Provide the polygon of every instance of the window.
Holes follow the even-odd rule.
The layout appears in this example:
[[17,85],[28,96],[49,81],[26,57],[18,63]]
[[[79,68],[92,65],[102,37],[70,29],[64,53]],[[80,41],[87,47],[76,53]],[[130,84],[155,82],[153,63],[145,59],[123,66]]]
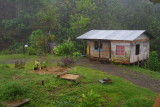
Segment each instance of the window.
[[101,49],[102,49],[102,41],[98,42],[100,41],[94,41],[94,47],[96,50]]
[[99,47],[98,41],[94,41],[94,48],[97,50]]
[[116,48],[116,55],[125,55],[125,47],[120,45],[117,45]]
[[140,53],[140,44],[137,44],[136,47],[136,53],[134,54],[139,55]]

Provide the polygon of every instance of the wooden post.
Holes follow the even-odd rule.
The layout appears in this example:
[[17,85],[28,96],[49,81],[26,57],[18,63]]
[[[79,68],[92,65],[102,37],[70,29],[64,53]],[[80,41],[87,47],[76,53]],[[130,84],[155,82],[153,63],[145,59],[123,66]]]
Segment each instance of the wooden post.
[[99,43],[99,47],[98,45],[99,53],[99,60],[101,56],[100,55],[100,40]]

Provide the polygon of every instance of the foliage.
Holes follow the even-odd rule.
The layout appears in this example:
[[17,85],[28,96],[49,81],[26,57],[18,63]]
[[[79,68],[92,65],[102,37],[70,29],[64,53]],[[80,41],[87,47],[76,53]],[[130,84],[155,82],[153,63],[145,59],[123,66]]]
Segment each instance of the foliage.
[[43,69],[47,67],[48,66],[48,62],[47,61],[43,61],[41,64],[41,69]]
[[[68,81],[57,78],[52,75],[42,75],[30,73],[27,71],[31,71],[33,70],[34,62],[35,59],[40,58],[36,56],[29,56],[19,55],[15,54],[17,55],[0,55],[0,59],[5,59],[9,60],[15,57],[15,58],[24,59],[24,58],[29,59],[27,63],[26,64],[25,69],[16,69],[12,68],[13,64],[8,65],[11,66],[9,70],[7,69],[1,69],[0,72],[0,83],[3,85],[0,85],[0,94],[1,96],[7,84],[12,83],[10,82],[18,82],[18,86],[22,86],[25,90],[27,86],[27,91],[25,92],[23,96],[19,95],[20,97],[34,99],[28,103],[23,106],[34,107],[39,107],[43,106],[44,107],[46,106],[51,107],[55,106],[68,107],[76,106],[77,107],[80,105],[80,101],[82,101],[82,94],[86,94],[85,95],[92,90],[97,94],[101,96],[100,98],[104,99],[102,103],[102,107],[111,107],[122,106],[122,107],[126,105],[139,105],[142,107],[149,107],[153,106],[154,100],[156,98],[157,94],[147,89],[136,86],[133,84],[121,78],[114,76],[110,75],[106,75],[106,73],[81,66],[76,66],[72,68],[69,72],[69,73],[76,74],[80,75],[82,79],[78,80],[78,82],[76,82]],[[103,85],[98,82],[99,79],[106,78],[106,76],[112,79],[114,83],[109,85]],[[51,55],[50,55],[46,58],[50,59],[53,58],[58,58]],[[0,102],[3,102],[3,97],[0,96]],[[41,83],[42,80],[44,80],[44,87]],[[152,74],[157,74],[157,72],[152,72]],[[140,68],[136,70],[139,71],[143,68]],[[147,71],[143,69],[145,73]],[[14,81],[13,81],[14,77],[16,77]],[[137,97],[139,98],[137,101]],[[145,101],[145,105],[144,103],[143,101]],[[8,88],[11,89],[13,88]],[[147,99],[145,100],[142,99]]]
[[68,40],[69,41],[65,41],[61,44],[54,48],[54,51],[56,55],[63,56],[73,55],[73,53],[75,50],[74,43],[73,42]]
[[15,64],[15,68],[20,69],[24,69],[25,68],[25,64],[27,64],[23,61],[16,61]]
[[7,54],[11,54],[15,53],[11,50],[9,49],[5,49],[1,51],[0,54],[4,55]]
[[24,97],[25,93],[26,95],[27,89],[23,84],[22,86],[22,83],[17,82],[13,81],[11,82],[9,82],[2,86],[3,88],[1,90],[0,95],[2,100],[13,100]]
[[73,58],[75,58],[75,59],[81,56],[82,54],[79,52],[74,52],[73,54]]
[[[155,49],[159,55],[160,53],[159,43],[160,37],[160,20],[159,7],[151,2],[143,0],[99,0],[101,1],[95,0],[65,0],[67,1],[61,0],[21,0],[2,0],[0,3],[1,5],[7,7],[0,10],[1,15],[0,20],[1,20],[0,25],[0,43],[5,40],[7,42],[5,46],[0,44],[0,49],[4,49],[6,47],[11,47],[18,43],[22,45],[28,43],[28,38],[31,43],[35,45],[36,41],[33,40],[40,38],[35,36],[35,39],[30,39],[30,35],[41,35],[37,33],[43,33],[42,35],[47,39],[49,35],[56,34],[56,42],[62,43],[64,39],[70,38],[74,42],[76,42],[75,47],[81,51],[85,51],[85,43],[80,44],[76,37],[92,29],[146,29],[150,34],[154,36],[155,39],[152,40],[151,45],[153,52]],[[46,41],[46,40],[38,42],[40,49],[36,47],[39,53],[45,54],[47,51],[47,45],[40,45]],[[17,53],[16,51],[10,51],[13,53]],[[43,32],[35,30],[38,29]],[[19,52],[23,52],[20,50],[19,48]],[[14,48],[11,49],[15,50],[15,46]],[[51,38],[48,41],[50,42]],[[132,22],[129,21],[132,20]]]
[[35,49],[31,46],[32,47],[27,47],[27,53],[30,55],[36,55],[37,53],[36,49]]
[[[49,51],[48,43],[53,42],[55,42],[55,35],[51,34],[49,35],[45,35],[42,30],[35,30],[37,31],[33,31],[30,37],[30,41],[31,47],[30,52],[31,50],[31,56],[33,51],[33,54],[37,53],[37,55],[45,55],[50,52]],[[33,50],[36,49],[36,52]]]
[[92,91],[94,90],[91,90],[91,91],[86,94],[87,95],[83,94],[82,95],[82,100],[80,104],[80,107],[101,107],[102,105],[102,103],[103,99],[99,97],[101,96],[99,95]]
[[113,58],[112,61],[113,64],[120,64],[120,61],[116,59]]
[[41,23],[45,25],[45,28],[44,29],[48,32],[50,33],[51,30],[56,29],[56,28],[58,25],[59,24],[57,11],[58,10],[56,6],[54,6],[56,5],[48,2],[45,2],[43,6],[39,12],[37,14],[38,18]]
[[0,64],[0,69],[6,69],[11,68],[6,64]]
[[49,64],[45,61],[41,62],[35,61],[34,70],[40,70],[46,68],[48,65]]
[[49,34],[48,41],[48,42],[52,42],[50,43],[55,42],[56,36],[52,34],[50,36]]
[[156,51],[152,51],[150,54],[149,59],[149,69],[154,71],[158,71],[160,68],[159,67],[160,63],[158,59],[158,55],[157,55]]
[[60,62],[58,64],[59,66],[64,67],[71,67],[75,64],[74,59],[73,57],[62,57]]
[[35,32],[34,30],[29,38],[30,42],[31,45],[35,46],[35,44],[37,41],[38,40],[43,36],[43,34],[42,30],[35,30]]

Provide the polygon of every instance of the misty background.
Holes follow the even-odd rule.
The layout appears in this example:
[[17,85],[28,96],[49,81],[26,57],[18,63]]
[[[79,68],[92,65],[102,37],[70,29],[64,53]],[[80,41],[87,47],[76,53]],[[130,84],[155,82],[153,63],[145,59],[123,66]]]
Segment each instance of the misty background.
[[93,29],[115,30],[147,30],[147,32],[155,38],[152,40],[151,49],[157,51],[160,55],[160,4],[151,2],[148,0],[0,0],[0,51],[7,49],[11,50],[15,53],[20,52],[21,48],[24,44],[28,44],[29,37],[33,31],[35,31],[39,29],[43,32],[45,36],[51,35],[51,34],[56,36],[56,43],[60,43],[69,38],[73,41],[77,42],[76,46],[83,50],[83,46],[80,41],[76,40],[76,36],[77,37],[86,32]]

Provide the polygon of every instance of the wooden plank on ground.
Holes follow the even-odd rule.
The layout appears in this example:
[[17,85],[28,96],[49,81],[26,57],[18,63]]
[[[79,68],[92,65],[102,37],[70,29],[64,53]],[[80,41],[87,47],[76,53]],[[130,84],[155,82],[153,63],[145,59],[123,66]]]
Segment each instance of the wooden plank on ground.
[[20,99],[22,100],[18,100],[12,101],[2,102],[3,105],[7,107],[18,107],[29,102],[29,99]]

